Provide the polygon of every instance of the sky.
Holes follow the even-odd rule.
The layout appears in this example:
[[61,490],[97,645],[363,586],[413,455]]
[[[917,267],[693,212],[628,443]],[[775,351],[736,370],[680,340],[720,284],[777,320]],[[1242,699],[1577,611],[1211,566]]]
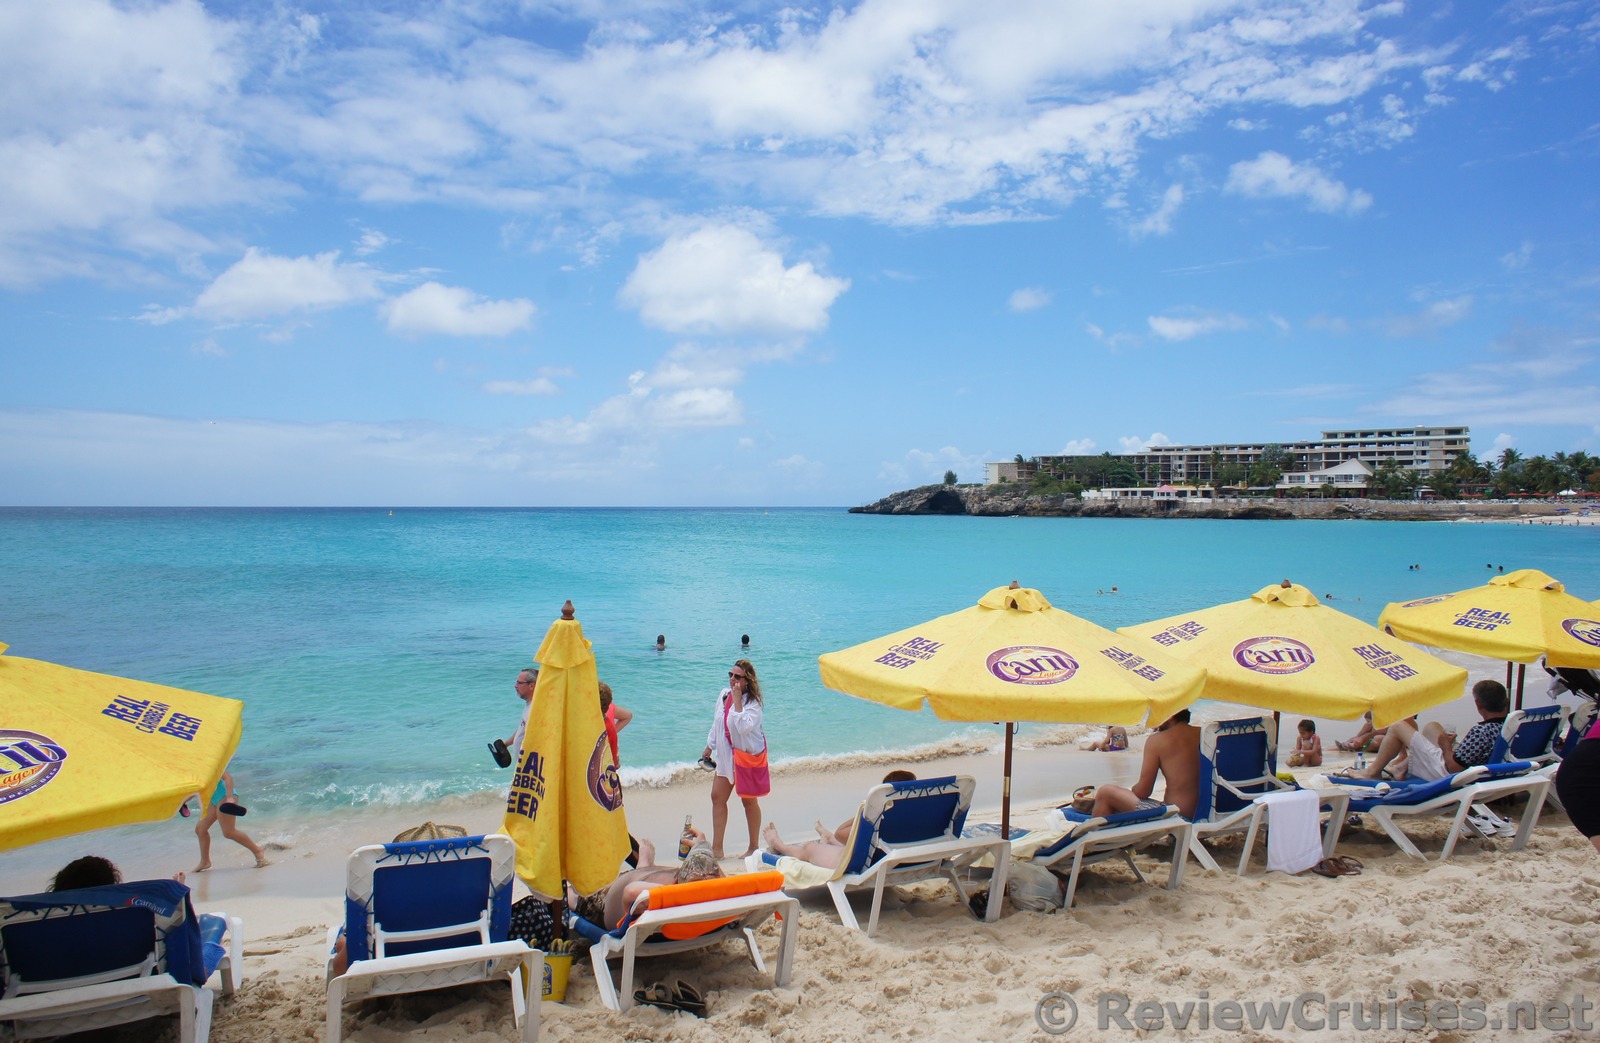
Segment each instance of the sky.
[[1600,8],[1581,2],[1415,3],[1332,0],[867,0],[835,6],[665,0],[387,0],[381,3],[0,1],[0,505],[856,505],[945,475],[981,482],[985,461],[1185,443],[1307,440],[1332,427],[1469,424],[1476,454],[1600,451],[1600,163]]

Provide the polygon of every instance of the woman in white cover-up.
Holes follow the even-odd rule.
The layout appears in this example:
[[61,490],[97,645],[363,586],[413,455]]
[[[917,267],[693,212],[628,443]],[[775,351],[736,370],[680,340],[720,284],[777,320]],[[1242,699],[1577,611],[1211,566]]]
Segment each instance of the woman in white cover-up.
[[[716,764],[712,790],[713,854],[719,859],[724,857],[724,838],[728,815],[728,799],[735,789],[734,748],[753,755],[766,750],[766,740],[762,725],[762,701],[759,684],[754,667],[748,660],[740,659],[729,670],[729,682],[719,695],[703,758],[713,756]],[[759,794],[740,794],[747,822],[749,841],[745,856],[756,850],[760,821]]]

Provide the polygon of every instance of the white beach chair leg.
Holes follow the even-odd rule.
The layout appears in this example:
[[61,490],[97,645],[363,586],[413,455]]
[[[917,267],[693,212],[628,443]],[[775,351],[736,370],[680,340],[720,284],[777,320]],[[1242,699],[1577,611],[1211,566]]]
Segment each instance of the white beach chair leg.
[[1074,898],[1077,884],[1080,873],[1083,855],[1083,846],[1081,843],[1074,852],[1071,868],[1069,872],[1062,908],[1070,909]]
[[634,975],[636,955],[636,949],[631,937],[625,940],[622,963],[618,985],[618,1009],[625,1011],[634,1003]]
[[1467,817],[1471,810],[1470,804],[1467,800],[1463,799],[1457,802],[1457,808],[1452,820],[1452,826],[1439,857],[1440,861],[1447,860],[1453,852],[1454,848],[1464,829]]
[[1257,804],[1253,809],[1249,819],[1249,825],[1236,875],[1244,875],[1247,871],[1261,823],[1264,806]]
[[1531,839],[1532,832],[1542,811],[1545,800],[1553,791],[1549,777],[1543,777],[1540,781],[1529,788],[1529,799],[1522,813],[1511,847],[1511,851],[1521,851]]
[[755,967],[762,973],[766,973],[766,965],[758,946],[754,927],[746,926],[742,930],[750,957]]
[[[592,966],[597,988],[603,1005],[612,1010],[623,1010],[614,984],[610,974],[604,942],[591,946],[590,953]],[[330,1039],[330,1043],[338,1042]]]
[[515,1004],[525,1013],[519,1018],[522,1043],[537,1043],[541,1029],[541,1011],[542,975],[544,952],[533,950],[513,977],[512,986],[516,995]]
[[1201,864],[1204,869],[1214,872],[1220,871],[1220,866],[1205,847],[1201,835],[1198,831],[1191,828],[1188,850]]
[[886,886],[886,873],[879,873],[873,891],[872,903],[868,926],[866,932],[868,937],[872,937],[875,933],[879,918],[884,893]]
[[991,876],[988,900],[986,909],[985,922],[991,923],[997,921],[1002,911],[1006,885],[1008,879],[1010,862],[1009,843],[1004,848],[995,850],[995,867]]
[[848,894],[843,883],[839,881],[830,881],[827,885],[841,919],[842,925],[848,929],[859,930],[860,926],[858,921],[850,904]]
[[1118,854],[1136,878],[1138,882],[1142,884],[1147,882],[1145,877],[1133,859],[1131,852],[1122,849]]
[[328,982],[327,1013],[325,1031],[325,1043],[340,1043],[342,1036],[343,1003],[345,992],[345,983],[342,977],[332,979]]
[[1181,884],[1193,833],[1193,825],[1183,824],[1172,831],[1173,848],[1167,890],[1176,890]]
[[1386,807],[1375,807],[1371,812],[1375,820],[1400,850],[1409,856],[1421,860],[1427,860],[1425,855],[1397,824],[1393,812],[1397,809]]
[[773,973],[775,987],[786,987],[791,979],[798,939],[799,904],[797,900],[791,900],[780,909],[781,923],[777,965]]

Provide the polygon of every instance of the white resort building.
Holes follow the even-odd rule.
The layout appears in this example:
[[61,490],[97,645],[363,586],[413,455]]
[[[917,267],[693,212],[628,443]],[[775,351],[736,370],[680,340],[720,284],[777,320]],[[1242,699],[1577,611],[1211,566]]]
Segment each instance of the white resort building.
[[[1252,468],[1270,451],[1279,460],[1283,478],[1276,484],[1280,493],[1292,489],[1316,490],[1330,485],[1342,495],[1365,496],[1369,477],[1388,461],[1413,473],[1419,485],[1431,476],[1446,471],[1457,457],[1470,450],[1470,434],[1467,425],[1324,430],[1320,440],[1282,443],[1264,442],[1199,445],[1152,445],[1134,453],[1104,454],[1130,466],[1139,486],[1101,490],[1106,493],[1148,496],[1158,487],[1208,487],[1216,484],[1218,472],[1231,468]],[[1095,457],[1042,456],[1029,461],[1018,460],[986,464],[986,484],[1030,480],[1037,470],[1070,474],[1075,462]]]

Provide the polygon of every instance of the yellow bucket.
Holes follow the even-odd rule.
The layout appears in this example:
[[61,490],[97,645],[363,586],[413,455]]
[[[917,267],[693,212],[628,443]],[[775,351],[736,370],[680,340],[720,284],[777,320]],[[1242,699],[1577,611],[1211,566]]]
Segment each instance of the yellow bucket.
[[547,953],[544,958],[543,975],[541,994],[543,999],[563,1003],[573,960],[572,954],[557,954]]

